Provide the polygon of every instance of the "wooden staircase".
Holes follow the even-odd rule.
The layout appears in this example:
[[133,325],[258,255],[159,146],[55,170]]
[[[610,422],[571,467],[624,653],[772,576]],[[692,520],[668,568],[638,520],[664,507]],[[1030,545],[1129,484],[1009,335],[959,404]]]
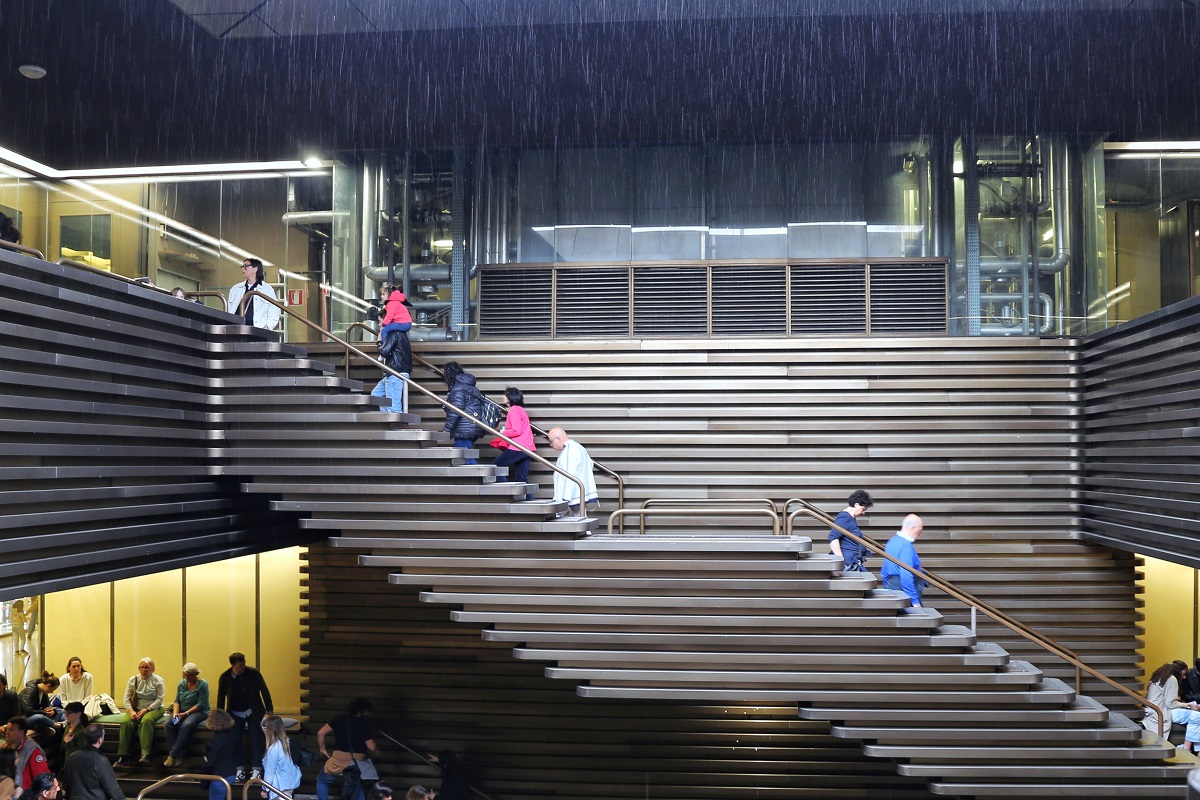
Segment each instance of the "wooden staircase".
[[[4,258],[9,438],[8,515],[35,514],[8,539],[17,548],[45,547],[50,556],[11,569],[11,591],[103,580],[327,537],[308,559],[309,714],[319,720],[353,694],[371,694],[395,725],[418,724],[407,686],[346,681],[348,674],[379,675],[380,662],[443,639],[452,618],[481,645],[463,660],[511,648],[511,658],[483,665],[495,687],[543,662],[544,677],[506,698],[505,714],[569,686],[580,700],[557,706],[584,735],[534,752],[511,736],[485,733],[468,718],[457,723],[457,742],[478,744],[473,759],[488,764],[483,781],[495,797],[859,798],[1184,797],[1186,773],[1198,763],[1072,687],[1008,645],[976,641],[958,608],[912,609],[869,576],[833,577],[834,561],[804,535],[769,536],[741,524],[724,529],[676,527],[666,534],[603,534],[598,521],[556,517],[563,504],[521,500],[531,486],[497,482],[494,466],[473,465],[421,416],[384,413],[358,382],[335,376],[332,365],[223,314],[29,259]],[[1046,540],[1029,552],[1006,540],[1000,553],[979,545],[982,567],[960,549],[944,552],[945,576],[997,582],[1061,544]],[[758,759],[737,732],[697,745],[758,708],[774,742],[789,728],[806,732]],[[1054,580],[1095,582],[1105,556],[1099,550],[1082,552]],[[663,458],[690,434],[669,434],[652,444]],[[423,608],[393,613],[414,590]],[[43,313],[53,303],[74,313],[66,320]],[[131,570],[119,566],[134,552],[144,560]],[[653,739],[645,756],[632,743]],[[149,501],[158,520],[137,511]],[[454,666],[447,681],[466,681]],[[1029,455],[1053,460],[1056,449]],[[1014,483],[1021,464],[1008,461]]]

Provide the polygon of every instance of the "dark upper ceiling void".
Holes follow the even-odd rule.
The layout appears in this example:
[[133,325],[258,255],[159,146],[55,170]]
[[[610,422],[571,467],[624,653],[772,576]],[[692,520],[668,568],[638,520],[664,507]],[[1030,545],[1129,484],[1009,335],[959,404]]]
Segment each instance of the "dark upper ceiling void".
[[[1200,138],[1197,14],[1189,3],[1047,0],[899,0],[884,11],[880,0],[712,0],[676,3],[455,0],[10,0],[0,6],[0,144],[60,168],[298,157],[304,151],[411,146],[476,146],[860,139],[919,134],[1066,132],[1120,139]],[[50,74],[34,82],[16,71],[22,63],[40,63]]]

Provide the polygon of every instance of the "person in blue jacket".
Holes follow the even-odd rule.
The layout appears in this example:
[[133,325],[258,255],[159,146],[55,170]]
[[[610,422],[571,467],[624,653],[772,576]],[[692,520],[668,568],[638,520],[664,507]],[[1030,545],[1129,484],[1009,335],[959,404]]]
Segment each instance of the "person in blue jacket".
[[[886,554],[917,570],[921,570],[921,562],[915,548],[915,543],[923,531],[923,522],[920,517],[914,514],[909,514],[904,519],[900,530],[891,537],[886,546]],[[922,594],[927,582],[915,577],[911,572],[885,559],[881,572],[885,588],[902,590],[910,599],[913,607],[922,607]]]

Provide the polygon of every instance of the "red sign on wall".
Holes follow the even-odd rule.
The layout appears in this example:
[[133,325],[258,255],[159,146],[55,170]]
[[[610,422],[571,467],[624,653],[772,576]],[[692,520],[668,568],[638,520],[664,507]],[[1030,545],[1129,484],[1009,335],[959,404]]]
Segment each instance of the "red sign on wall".
[[301,306],[305,304],[305,289],[301,288],[302,289],[289,289],[287,292],[287,306]]

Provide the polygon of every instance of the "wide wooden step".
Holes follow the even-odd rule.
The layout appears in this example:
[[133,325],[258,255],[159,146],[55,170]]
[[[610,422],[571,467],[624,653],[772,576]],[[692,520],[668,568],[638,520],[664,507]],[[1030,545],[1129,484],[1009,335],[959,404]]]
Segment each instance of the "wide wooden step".
[[906,743],[916,743],[955,746],[965,742],[996,746],[1010,745],[1015,742],[1044,746],[1069,743],[1079,747],[1115,743],[1127,745],[1139,743],[1145,730],[1119,714],[1111,714],[1106,726],[1064,726],[1032,728],[1023,726],[991,727],[980,725],[970,727],[930,726],[918,727],[897,725],[831,726],[831,732],[835,737],[869,741],[882,745]]
[[[484,640],[495,642],[612,645],[653,647],[665,643],[679,647],[725,647],[735,651],[745,649],[769,649],[784,652],[839,651],[845,647],[845,636],[837,632],[821,633],[742,633],[722,631],[718,633],[687,631],[652,632],[620,630],[589,631],[577,630],[541,630],[486,629],[481,632]],[[967,629],[956,626],[943,626],[931,631],[911,630],[855,632],[854,640],[873,650],[892,648],[910,652],[925,647],[933,647],[957,649],[975,644],[975,636]]]
[[620,665],[625,668],[640,668],[653,666],[664,669],[687,669],[699,664],[712,666],[741,667],[795,668],[799,665],[809,668],[839,668],[859,674],[909,669],[928,670],[968,670],[980,667],[999,667],[1008,663],[1008,654],[995,645],[986,643],[959,651],[937,652],[876,652],[867,663],[859,652],[809,652],[799,655],[793,651],[780,652],[739,650],[731,651],[714,650],[634,649],[615,647],[611,648],[515,647],[513,653],[517,659],[555,662],[560,667],[599,665]]

